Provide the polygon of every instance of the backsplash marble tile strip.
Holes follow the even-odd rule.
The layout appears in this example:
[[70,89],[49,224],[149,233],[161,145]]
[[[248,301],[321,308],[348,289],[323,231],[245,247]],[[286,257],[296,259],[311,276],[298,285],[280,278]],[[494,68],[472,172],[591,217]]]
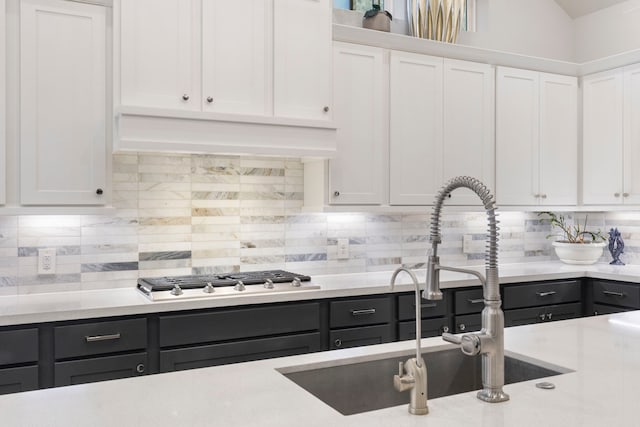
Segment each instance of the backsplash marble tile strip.
[[[391,214],[356,213],[303,213],[303,163],[298,159],[176,154],[136,153],[113,155],[113,204],[116,209],[115,216],[0,216],[0,295],[133,286],[137,277],[206,273],[280,268],[312,275],[390,270],[402,265],[418,268],[423,267],[428,246],[429,208],[423,213]],[[549,225],[541,222],[535,213],[500,212],[501,229],[500,254],[502,262],[542,261],[555,258],[547,235],[552,234]],[[481,212],[444,212],[443,218],[443,241],[440,251],[443,262],[455,265],[469,265],[483,263],[485,215]],[[628,264],[640,263],[640,213],[611,213],[588,214],[589,225],[606,231],[612,227],[620,227],[626,243],[624,258]],[[45,247],[56,248],[57,270],[54,276],[37,276],[37,249]],[[348,238],[350,259],[337,260],[337,242],[339,238]],[[463,253],[463,235],[471,235],[470,253]],[[571,220],[584,221],[585,213],[569,214]]]

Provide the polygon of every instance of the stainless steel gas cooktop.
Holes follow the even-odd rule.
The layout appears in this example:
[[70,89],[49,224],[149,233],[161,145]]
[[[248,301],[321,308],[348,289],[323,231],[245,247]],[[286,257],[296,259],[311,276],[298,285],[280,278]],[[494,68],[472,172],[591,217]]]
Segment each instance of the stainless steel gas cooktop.
[[237,295],[245,294],[268,293],[319,289],[320,286],[310,284],[311,277],[281,270],[269,270],[267,271],[258,271],[203,275],[144,278],[138,279],[137,289],[153,301]]

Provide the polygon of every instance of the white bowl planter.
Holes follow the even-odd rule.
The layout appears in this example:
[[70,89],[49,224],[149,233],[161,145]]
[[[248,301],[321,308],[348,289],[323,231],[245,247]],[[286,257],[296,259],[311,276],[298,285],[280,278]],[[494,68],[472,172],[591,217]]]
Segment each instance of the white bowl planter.
[[575,243],[571,243],[559,241],[552,242],[552,244],[558,257],[564,262],[568,264],[577,264],[586,265],[596,263],[602,255],[604,247],[608,244],[605,242]]

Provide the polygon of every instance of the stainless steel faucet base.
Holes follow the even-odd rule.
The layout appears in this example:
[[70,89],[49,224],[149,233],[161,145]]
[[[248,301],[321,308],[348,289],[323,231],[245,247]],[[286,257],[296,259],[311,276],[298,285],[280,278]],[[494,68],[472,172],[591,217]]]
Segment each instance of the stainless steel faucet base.
[[482,389],[477,394],[477,398],[483,401],[491,403],[497,403],[507,401],[510,399],[509,395],[505,393],[501,390],[496,390]]

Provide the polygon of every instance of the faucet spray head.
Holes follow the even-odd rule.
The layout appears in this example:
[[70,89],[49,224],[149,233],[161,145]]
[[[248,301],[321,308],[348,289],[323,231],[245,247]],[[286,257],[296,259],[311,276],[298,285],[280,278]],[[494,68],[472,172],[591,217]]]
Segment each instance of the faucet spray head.
[[423,293],[422,297],[428,300],[443,300],[443,295],[440,290],[439,271],[440,273],[439,264],[439,256],[430,255],[428,258],[427,271],[426,287]]

